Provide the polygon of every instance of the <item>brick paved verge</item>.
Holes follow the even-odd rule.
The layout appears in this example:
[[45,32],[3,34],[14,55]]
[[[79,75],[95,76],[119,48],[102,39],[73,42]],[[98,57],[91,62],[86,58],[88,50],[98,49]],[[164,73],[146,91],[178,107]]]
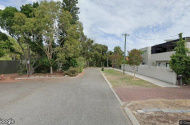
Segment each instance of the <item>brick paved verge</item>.
[[177,88],[153,88],[135,87],[118,87],[113,89],[115,90],[115,91],[120,98],[123,102],[127,102],[138,101],[152,99],[190,99],[190,89],[189,87]]

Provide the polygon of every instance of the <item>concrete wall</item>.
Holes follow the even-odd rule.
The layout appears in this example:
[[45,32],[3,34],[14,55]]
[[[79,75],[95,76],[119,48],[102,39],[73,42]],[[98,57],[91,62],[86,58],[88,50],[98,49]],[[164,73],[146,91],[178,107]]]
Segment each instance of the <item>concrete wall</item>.
[[144,65],[151,65],[151,47],[146,47],[139,50],[143,51],[142,58],[143,56],[143,61]]
[[18,73],[16,72],[20,69],[19,68],[20,61],[0,61],[0,74],[5,74]]
[[156,65],[156,62],[158,61],[162,62],[160,61],[168,61],[172,58],[170,58],[174,53],[175,55],[175,51],[170,51],[172,52],[168,52],[153,54],[151,54],[151,57],[152,65]]
[[[151,66],[145,65],[141,65],[137,67],[136,68],[136,73],[139,74],[153,78],[163,81],[173,84],[176,84],[177,82],[177,76],[175,72],[171,71],[172,70],[164,67]],[[133,72],[133,67],[129,66],[130,65],[125,65],[125,70],[131,72]],[[123,70],[123,66],[122,64],[122,68]]]
[[190,42],[186,42],[186,46],[189,50],[190,48]]
[[165,68],[169,68],[169,62],[167,61],[157,61],[156,63],[156,67],[157,66]]

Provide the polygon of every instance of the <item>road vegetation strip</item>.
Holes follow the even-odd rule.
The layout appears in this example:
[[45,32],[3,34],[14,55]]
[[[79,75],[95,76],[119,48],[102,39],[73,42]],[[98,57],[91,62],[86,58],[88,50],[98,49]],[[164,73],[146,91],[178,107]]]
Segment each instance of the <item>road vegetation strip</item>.
[[133,76],[126,74],[124,75],[120,72],[113,69],[105,69],[103,73],[104,73],[105,76],[109,81],[113,87],[123,87],[121,86],[130,87],[134,86],[139,87],[158,87],[158,86],[151,83],[147,81],[140,79],[133,79]]
[[125,103],[121,101],[119,97],[115,92],[112,86],[108,80],[105,76],[103,72],[101,71],[100,70],[101,73],[108,85],[111,89],[114,94],[118,100],[120,104],[122,109],[126,115],[130,120],[133,125],[140,125],[138,121],[130,110],[126,105]]

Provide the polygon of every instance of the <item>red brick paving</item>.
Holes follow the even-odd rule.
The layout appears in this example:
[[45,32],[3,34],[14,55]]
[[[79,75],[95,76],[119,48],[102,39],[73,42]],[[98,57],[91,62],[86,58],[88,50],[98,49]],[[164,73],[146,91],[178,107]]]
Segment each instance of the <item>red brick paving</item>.
[[176,88],[154,88],[136,87],[118,87],[113,89],[115,90],[115,91],[122,101],[126,102],[137,101],[145,100],[150,99],[190,99],[190,87]]

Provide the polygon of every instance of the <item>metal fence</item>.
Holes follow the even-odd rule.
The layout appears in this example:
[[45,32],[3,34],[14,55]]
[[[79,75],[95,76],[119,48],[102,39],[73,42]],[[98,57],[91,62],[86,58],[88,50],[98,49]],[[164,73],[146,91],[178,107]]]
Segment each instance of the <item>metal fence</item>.
[[2,60],[4,61],[0,61],[0,74],[6,74],[17,73],[17,72],[19,69],[20,61],[8,61],[4,60],[6,61]]

